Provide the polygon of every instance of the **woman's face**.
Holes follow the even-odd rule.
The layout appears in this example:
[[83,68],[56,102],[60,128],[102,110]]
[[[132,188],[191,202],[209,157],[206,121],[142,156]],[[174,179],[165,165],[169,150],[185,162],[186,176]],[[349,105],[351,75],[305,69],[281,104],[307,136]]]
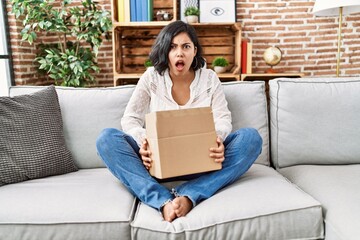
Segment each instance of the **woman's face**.
[[177,76],[183,75],[187,73],[188,73],[194,58],[197,52],[197,50],[187,33],[183,32],[177,35],[173,38],[168,56],[169,60],[169,67],[170,73],[171,73]]

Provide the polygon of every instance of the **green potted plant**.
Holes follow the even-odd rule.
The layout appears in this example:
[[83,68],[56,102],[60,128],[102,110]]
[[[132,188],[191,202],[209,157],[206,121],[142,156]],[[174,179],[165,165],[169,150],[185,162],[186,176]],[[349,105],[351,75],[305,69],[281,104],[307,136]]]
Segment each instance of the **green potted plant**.
[[59,1],[51,0],[11,0],[12,7],[12,11],[17,19],[21,19],[24,27],[21,32],[22,40],[33,44],[37,37],[37,33],[48,33],[56,35],[59,40],[54,44],[41,44],[41,47],[35,60],[39,63],[39,69],[42,70],[58,85],[80,87],[84,86],[95,81],[93,74],[100,71],[96,59],[102,40],[103,34],[109,39],[109,31],[112,25],[109,12],[101,9],[94,0],[83,0],[80,7],[76,5],[70,0],[62,0],[59,5]]
[[144,66],[147,68],[153,66],[153,65],[150,59],[146,59],[144,63]]
[[222,57],[217,57],[213,59],[212,65],[213,67],[215,72],[217,73],[221,73],[226,72],[227,68],[227,67],[229,64],[228,60],[226,58]]
[[196,7],[195,6],[191,6],[186,8],[185,9],[184,14],[186,18],[186,21],[189,23],[196,23],[198,22],[198,18],[200,14],[200,10]]

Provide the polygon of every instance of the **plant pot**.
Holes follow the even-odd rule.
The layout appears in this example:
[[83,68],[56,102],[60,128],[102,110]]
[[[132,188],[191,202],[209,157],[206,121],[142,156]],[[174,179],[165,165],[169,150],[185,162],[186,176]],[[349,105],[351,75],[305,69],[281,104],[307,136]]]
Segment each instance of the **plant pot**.
[[198,16],[192,15],[190,16],[186,16],[186,19],[187,23],[198,23]]
[[214,66],[214,71],[217,73],[222,73],[226,72],[227,68],[228,67],[218,66]]

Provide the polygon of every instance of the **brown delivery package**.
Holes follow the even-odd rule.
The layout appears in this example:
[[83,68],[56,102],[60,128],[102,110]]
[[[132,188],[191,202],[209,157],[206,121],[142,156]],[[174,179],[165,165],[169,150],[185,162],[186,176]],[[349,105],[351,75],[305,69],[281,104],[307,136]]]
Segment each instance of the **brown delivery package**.
[[146,126],[147,138],[151,152],[152,166],[150,169],[150,174],[155,177],[160,179],[216,170],[221,169],[221,163],[216,163],[213,159],[209,157],[210,152],[209,149],[217,146],[216,139],[216,135],[211,108],[208,107],[153,112],[146,115]]

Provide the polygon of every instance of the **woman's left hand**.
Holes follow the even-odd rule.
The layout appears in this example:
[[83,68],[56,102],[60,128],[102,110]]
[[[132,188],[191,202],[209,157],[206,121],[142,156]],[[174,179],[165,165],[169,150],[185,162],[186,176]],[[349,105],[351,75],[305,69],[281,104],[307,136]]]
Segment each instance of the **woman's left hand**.
[[216,142],[217,140],[217,143],[218,147],[214,148],[210,148],[210,157],[214,159],[216,163],[221,163],[225,160],[224,153],[225,148],[222,140],[218,135]]

